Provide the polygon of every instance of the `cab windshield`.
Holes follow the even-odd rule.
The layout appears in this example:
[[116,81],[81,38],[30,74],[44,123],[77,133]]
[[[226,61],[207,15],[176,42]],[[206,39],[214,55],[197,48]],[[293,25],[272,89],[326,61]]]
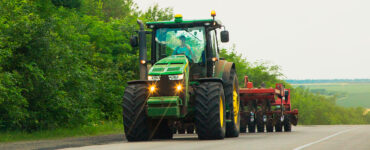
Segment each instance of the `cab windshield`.
[[173,55],[185,55],[191,63],[198,63],[203,62],[204,57],[204,52],[206,44],[205,39],[205,31],[204,27],[194,27],[190,28],[161,28],[156,30],[156,36],[155,38],[157,55],[161,55],[156,58],[162,58]]

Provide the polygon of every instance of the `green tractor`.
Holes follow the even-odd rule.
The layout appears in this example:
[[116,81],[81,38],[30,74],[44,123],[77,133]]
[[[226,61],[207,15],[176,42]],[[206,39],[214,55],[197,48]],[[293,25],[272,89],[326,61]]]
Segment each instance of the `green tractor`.
[[[239,111],[240,107],[239,90],[237,77],[234,63],[225,60],[219,57],[218,37],[217,31],[223,29],[220,33],[221,42],[229,42],[229,33],[225,29],[221,22],[215,19],[215,14],[212,10],[212,19],[196,20],[183,20],[181,15],[175,15],[174,21],[151,22],[147,22],[146,27],[151,31],[146,31],[142,22],[138,20],[140,27],[138,34],[131,37],[130,44],[134,47],[139,47],[140,71],[140,80],[130,81],[125,89],[122,106],[123,108],[123,121],[126,139],[129,141],[144,141],[154,139],[172,139],[174,133],[179,133],[198,134],[198,139],[222,139],[225,137],[238,137],[240,128],[240,116]],[[146,50],[149,42],[151,46],[150,53]],[[150,60],[147,59],[148,52],[150,55]],[[152,39],[147,43],[146,39]]]

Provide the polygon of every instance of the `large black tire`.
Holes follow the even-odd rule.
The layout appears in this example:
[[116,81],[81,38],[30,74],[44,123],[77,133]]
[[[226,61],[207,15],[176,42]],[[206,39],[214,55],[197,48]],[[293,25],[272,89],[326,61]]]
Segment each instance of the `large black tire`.
[[226,111],[225,98],[223,88],[221,83],[215,82],[203,82],[198,86],[196,90],[195,105],[195,126],[197,134],[199,139],[223,139],[225,136],[226,118]]
[[152,121],[152,131],[154,131],[153,139],[172,139],[173,137],[173,130],[168,125],[168,120],[165,120],[165,119],[161,121],[159,120]]
[[266,124],[266,132],[273,132],[273,121],[271,117],[268,117]]
[[239,92],[238,81],[237,76],[235,70],[231,70],[230,75],[230,77],[228,81],[226,81],[225,86],[225,99],[230,109],[230,119],[231,121],[226,123],[226,137],[237,137],[239,136],[240,128],[240,101]]
[[129,84],[125,89],[122,105],[123,109],[123,122],[126,139],[129,141],[143,141],[150,140],[151,132],[150,127],[150,123],[145,113],[145,106],[148,95],[147,85],[145,84]]
[[286,115],[285,114],[283,123],[284,125],[284,131],[287,132],[291,132],[291,125],[289,117]]
[[256,131],[256,126],[255,122],[249,122],[248,125],[248,132],[251,133],[255,133]]
[[247,128],[246,130],[247,127],[247,124],[242,122],[240,124],[240,133],[246,133]]
[[256,120],[257,128],[257,132],[261,133],[264,132],[264,127],[263,116],[261,115],[259,114],[261,113],[258,113],[259,115],[257,115]]
[[278,132],[282,132],[282,125],[283,125],[281,121],[280,116],[279,116],[276,121],[275,126],[275,131]]

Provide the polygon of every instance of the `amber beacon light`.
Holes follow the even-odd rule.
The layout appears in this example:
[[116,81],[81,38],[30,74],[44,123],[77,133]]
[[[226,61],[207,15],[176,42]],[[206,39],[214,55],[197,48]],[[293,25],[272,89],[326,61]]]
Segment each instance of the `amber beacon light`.
[[212,10],[211,12],[211,16],[214,17],[216,16],[216,14],[215,10]]

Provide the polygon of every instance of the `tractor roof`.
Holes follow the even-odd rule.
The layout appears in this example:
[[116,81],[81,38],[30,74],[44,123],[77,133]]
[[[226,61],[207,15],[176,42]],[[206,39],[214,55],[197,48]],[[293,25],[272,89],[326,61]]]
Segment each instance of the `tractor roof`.
[[174,20],[170,21],[149,22],[146,23],[147,27],[149,28],[153,28],[170,27],[185,27],[202,26],[213,26],[214,28],[218,28],[222,27],[222,25],[221,21],[212,19],[208,19],[192,20],[182,20],[182,17],[179,21],[176,17]]

